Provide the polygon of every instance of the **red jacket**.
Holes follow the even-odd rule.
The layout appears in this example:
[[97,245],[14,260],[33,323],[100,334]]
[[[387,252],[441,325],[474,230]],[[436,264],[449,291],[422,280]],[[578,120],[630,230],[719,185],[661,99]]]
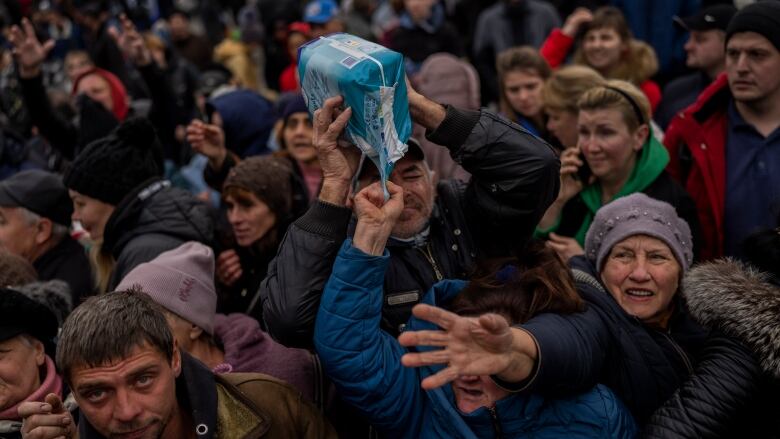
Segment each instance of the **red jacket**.
[[[563,33],[560,29],[555,28],[546,39],[539,51],[542,57],[547,61],[551,68],[555,69],[561,65],[570,51],[574,43],[574,39]],[[662,95],[661,90],[657,83],[648,79],[641,83],[639,87],[648,99],[651,106],[651,110],[653,114],[660,103]]]
[[731,97],[725,72],[702,92],[696,102],[674,117],[668,128],[663,142],[669,151],[671,159],[667,167],[669,174],[683,185],[695,202],[699,215],[704,244],[699,257],[704,260],[722,256],[724,242],[723,229],[726,177],[726,166],[725,153],[727,134],[727,113],[728,103]]

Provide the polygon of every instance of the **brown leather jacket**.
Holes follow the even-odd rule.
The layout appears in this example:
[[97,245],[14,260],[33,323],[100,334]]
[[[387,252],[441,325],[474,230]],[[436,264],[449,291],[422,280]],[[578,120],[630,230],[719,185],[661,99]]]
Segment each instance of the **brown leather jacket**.
[[215,437],[220,439],[231,438],[253,439],[258,438],[268,439],[309,438],[338,438],[336,432],[317,409],[303,398],[301,393],[288,384],[267,375],[250,373],[222,374],[216,376],[218,397],[217,414],[217,432]]

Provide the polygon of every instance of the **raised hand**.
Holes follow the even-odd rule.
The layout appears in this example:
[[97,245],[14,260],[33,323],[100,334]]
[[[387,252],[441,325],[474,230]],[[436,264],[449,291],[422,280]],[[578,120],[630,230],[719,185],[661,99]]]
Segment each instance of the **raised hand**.
[[325,100],[322,107],[314,112],[313,132],[313,143],[316,148],[323,175],[323,183],[319,198],[323,201],[342,206],[346,204],[350,186],[352,179],[358,168],[361,152],[356,146],[339,146],[339,137],[345,128],[352,113],[351,107],[340,111],[339,106],[343,104],[343,99],[340,95]]
[[386,186],[391,197],[385,202],[384,193],[378,181],[361,190],[354,198],[354,210],[357,220],[353,241],[353,246],[368,254],[377,255],[382,255],[387,241],[404,207],[402,188],[388,181]]
[[119,18],[121,28],[121,32],[114,28],[110,28],[109,32],[124,55],[136,65],[143,66],[150,64],[152,60],[151,52],[146,45],[144,39],[138,31],[133,23],[125,14],[121,14]]
[[225,144],[224,130],[217,125],[204,123],[203,121],[195,119],[185,128],[185,138],[195,152],[202,154],[208,158],[210,166],[214,169],[220,169],[228,153]]
[[76,431],[75,423],[71,415],[65,408],[59,396],[50,392],[45,398],[45,402],[23,402],[18,408],[18,414],[23,420],[23,424],[21,430],[22,438],[27,439],[46,439],[63,438],[68,439],[73,437]]
[[593,16],[590,10],[583,7],[579,7],[572,12],[567,18],[561,30],[566,35],[570,37],[575,37],[583,25],[593,20]]
[[409,353],[405,354],[401,359],[403,366],[416,367],[435,365],[447,366],[435,374],[427,377],[422,382],[422,388],[433,389],[451,382],[460,376],[473,375],[479,376],[496,375],[509,381],[520,381],[526,378],[531,372],[536,354],[536,346],[531,337],[524,331],[510,327],[504,318],[496,314],[485,314],[479,317],[463,317],[440,308],[420,303],[413,308],[414,317],[436,324],[441,330],[408,331],[401,334],[398,339],[401,345],[408,347],[417,346],[441,347],[439,350]]
[[40,66],[46,58],[48,54],[56,43],[50,39],[42,44],[38,41],[32,23],[26,18],[22,18],[22,28],[16,25],[12,26],[9,36],[9,40],[13,46],[12,52],[15,58],[19,71],[21,78],[31,78],[40,75]]

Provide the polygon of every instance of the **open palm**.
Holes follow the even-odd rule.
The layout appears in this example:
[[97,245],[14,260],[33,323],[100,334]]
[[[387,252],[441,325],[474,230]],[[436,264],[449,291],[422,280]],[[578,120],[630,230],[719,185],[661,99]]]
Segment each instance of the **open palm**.
[[46,58],[48,54],[56,43],[51,39],[41,44],[35,35],[34,29],[30,21],[26,17],[22,21],[22,29],[18,26],[13,26],[10,32],[9,39],[13,47],[13,53],[16,60],[20,75],[24,78],[37,76],[40,72],[40,66]]

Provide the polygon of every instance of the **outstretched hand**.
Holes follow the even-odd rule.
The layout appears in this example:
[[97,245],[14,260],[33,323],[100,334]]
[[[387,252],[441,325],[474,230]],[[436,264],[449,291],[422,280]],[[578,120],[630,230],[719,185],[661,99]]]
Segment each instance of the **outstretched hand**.
[[26,18],[22,18],[22,28],[16,25],[12,26],[9,36],[9,40],[13,46],[12,52],[16,60],[21,78],[31,78],[39,75],[41,65],[49,53],[55,45],[54,40],[50,39],[41,44],[37,38],[32,23]]
[[125,56],[131,60],[135,64],[139,66],[146,66],[152,62],[152,58],[150,50],[146,45],[144,39],[138,31],[133,23],[125,14],[121,14],[119,18],[121,29],[121,34],[116,28],[110,28],[109,32]]
[[460,376],[473,375],[481,376],[490,375],[497,375],[508,381],[520,381],[526,378],[532,370],[536,355],[536,346],[531,337],[524,331],[510,327],[505,318],[495,314],[487,314],[477,317],[463,317],[440,308],[424,304],[418,304],[412,309],[415,317],[438,325],[442,330],[406,331],[397,338],[402,346],[434,346],[442,349],[430,351],[407,353],[401,359],[403,366],[416,367],[435,365],[447,366],[435,374],[425,378],[422,382],[423,389],[432,389],[440,387],[453,381]]
[[401,187],[388,181],[386,186],[391,197],[385,202],[384,193],[378,181],[361,190],[354,198],[354,210],[357,220],[353,241],[353,246],[368,254],[377,255],[382,255],[387,241],[398,219],[404,208],[403,191]]

